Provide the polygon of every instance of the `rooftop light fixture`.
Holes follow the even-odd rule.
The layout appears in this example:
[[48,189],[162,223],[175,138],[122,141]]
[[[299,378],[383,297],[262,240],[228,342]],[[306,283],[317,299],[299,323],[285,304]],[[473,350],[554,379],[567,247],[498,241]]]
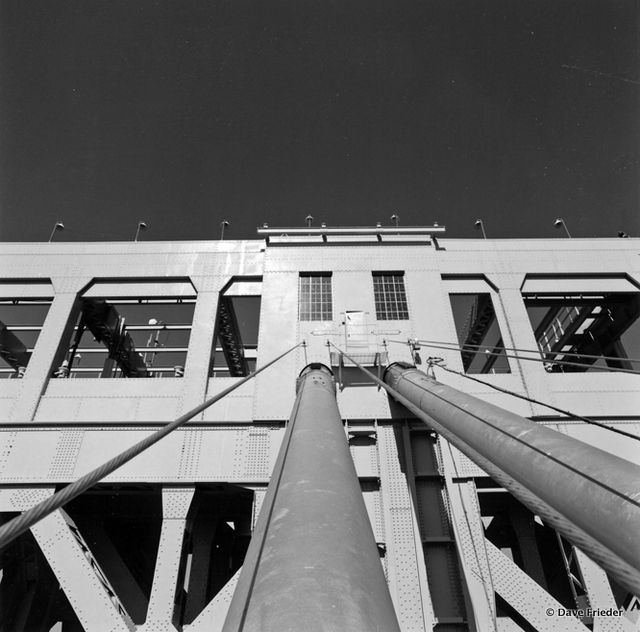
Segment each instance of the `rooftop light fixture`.
[[566,232],[568,237],[570,238],[572,237],[567,227],[564,219],[560,217],[555,219],[554,226],[559,229],[561,225],[562,226]]
[[488,239],[487,238],[484,227],[483,220],[481,219],[477,219],[474,224],[475,228],[481,230],[484,239]]
[[397,228],[399,225],[399,220],[400,218],[398,214],[396,213],[394,213],[390,218],[394,223]]
[[225,230],[226,227],[230,226],[230,222],[225,219],[220,222],[221,231],[221,235],[220,240],[224,240],[224,236]]
[[313,219],[314,219],[312,215],[308,214],[305,219],[308,227],[310,228],[312,224]]
[[61,221],[57,221],[54,225],[48,241],[50,244],[52,240],[54,235],[57,231],[64,231],[65,228],[63,223]]
[[139,221],[137,227],[134,242],[137,242],[141,231],[146,231],[148,227],[145,221]]

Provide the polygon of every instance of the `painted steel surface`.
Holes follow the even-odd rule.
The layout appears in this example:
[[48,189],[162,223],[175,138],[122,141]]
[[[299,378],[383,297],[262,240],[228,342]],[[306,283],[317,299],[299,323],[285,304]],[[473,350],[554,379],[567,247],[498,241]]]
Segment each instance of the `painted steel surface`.
[[479,399],[437,382],[415,368],[395,364],[387,368],[385,380],[388,385],[496,466],[635,569],[640,569],[640,550],[637,545],[637,535],[640,531],[640,467],[582,442],[551,430]]
[[[69,482],[231,384],[236,378],[208,377],[220,291],[234,278],[263,278],[257,366],[304,339],[308,342],[271,370],[202,413],[193,427],[187,426],[107,477],[110,483],[172,485],[220,481],[253,487],[257,485],[256,512],[282,437],[294,394],[295,375],[308,362],[328,362],[327,339],[341,345],[344,339],[343,312],[360,309],[376,320],[371,271],[404,270],[410,320],[377,323],[377,341],[413,338],[453,341],[457,339],[449,294],[490,292],[506,346],[532,349],[537,345],[521,294],[543,275],[549,288],[568,293],[628,290],[640,287],[639,239],[439,239],[438,247],[427,236],[422,244],[412,235],[385,235],[380,243],[373,235],[293,237],[250,241],[0,244],[1,295],[7,298],[23,296],[55,296],[23,379],[0,380],[0,502],[7,511],[21,511],[36,503],[41,486]],[[78,297],[94,279],[108,279],[134,299],[144,285],[146,294],[156,279],[176,280],[189,278],[198,292],[184,377],[159,380],[52,379],[53,362]],[[340,412],[350,422],[380,424],[370,446],[370,463],[362,446],[354,459],[360,476],[380,476],[380,488],[367,496],[378,499],[383,519],[375,538],[386,545],[385,565],[401,629],[431,631],[433,612],[413,504],[399,460],[401,448],[396,443],[395,431],[405,421],[394,417],[386,393],[367,383],[337,393]],[[511,374],[484,375],[487,381],[588,416],[598,417],[640,435],[638,376],[601,373],[546,373],[541,363],[510,361]],[[298,287],[300,271],[332,271],[334,316],[331,322],[301,322],[298,316]],[[637,443],[580,422],[552,420],[543,423],[626,459],[639,462]],[[523,416],[546,415],[549,411],[448,374],[446,383]],[[477,545],[459,549],[474,573],[476,550],[482,547],[480,512],[472,489],[459,519],[478,526]],[[443,469],[458,476],[487,477],[484,471],[453,447],[452,463]],[[431,351],[423,347],[421,355],[440,354],[451,368],[463,370],[459,351]],[[83,584],[67,583],[68,599],[84,608]],[[406,345],[388,345],[390,361],[410,361]],[[475,605],[485,597],[481,594],[473,603],[478,629],[490,630],[486,612]],[[526,595],[526,586],[511,563],[514,594]],[[228,605],[218,596],[214,603],[220,628]],[[497,616],[497,630],[507,629],[508,618]],[[521,613],[527,608],[524,598],[511,604]],[[51,533],[50,538],[67,538],[62,528]],[[55,563],[56,555],[44,547],[46,557]],[[554,630],[554,620],[539,629]],[[488,582],[483,589],[494,595]]]
[[240,386],[243,382],[251,379],[256,375],[278,361],[297,347],[297,345],[287,351],[212,398],[199,405],[194,409],[117,455],[45,500],[4,524],[0,528],[0,547],[4,547],[19,535],[56,509],[61,507],[96,484],[101,482],[108,475],[150,447],[188,421],[196,415]]
[[301,375],[298,393],[287,431],[224,627],[224,632],[276,630],[280,632],[306,630],[370,632],[377,631],[399,632],[398,625],[337,405],[333,380],[328,370],[310,365]]

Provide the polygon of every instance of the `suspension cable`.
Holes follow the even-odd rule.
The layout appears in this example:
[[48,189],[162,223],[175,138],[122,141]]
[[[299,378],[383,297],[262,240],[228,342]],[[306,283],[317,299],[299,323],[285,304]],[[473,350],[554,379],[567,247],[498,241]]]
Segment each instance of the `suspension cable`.
[[[611,372],[617,372],[628,373],[636,375],[640,375],[640,371],[633,370],[614,367],[597,367],[593,365],[568,361],[555,360],[551,361],[542,358],[528,357],[520,355],[485,350],[483,354],[487,355],[539,362],[548,365],[553,364],[582,367],[598,371]],[[428,343],[420,340],[415,341],[423,346],[450,351],[457,351],[464,352],[465,348],[455,343],[444,343],[446,346]],[[387,342],[402,344],[407,344],[407,342],[402,341],[388,340]]]
[[46,499],[19,515],[0,527],[0,549],[8,544],[39,521],[61,507],[99,482],[105,477],[147,449],[191,419],[196,415],[212,405],[299,347],[305,345],[304,341],[292,347],[282,354],[213,397],[200,404],[180,417],[101,465],[74,482],[66,486]]
[[[497,346],[493,346],[469,343],[464,342],[464,348],[468,347],[475,348],[479,350],[484,349],[512,351],[523,353],[544,354],[544,353],[551,354],[593,359],[616,360],[623,360],[633,363],[640,363],[640,359],[626,357],[622,358],[614,356],[598,355],[557,351],[555,352],[544,352],[539,349],[537,350],[508,347],[501,345]],[[457,344],[439,341],[417,339],[416,342],[427,344],[429,343],[438,344]],[[553,360],[548,361],[553,363]]]
[[522,502],[575,545],[580,548],[634,594],[640,589],[640,572],[635,568],[567,518],[561,513],[479,453],[472,447],[423,411],[409,400],[361,365],[354,359],[330,342],[333,347],[406,408],[442,436],[473,461],[485,472]]
[[628,437],[640,441],[640,436],[625,431],[605,424],[597,421],[557,407],[552,405],[529,397],[499,386],[484,381],[458,371],[449,368],[442,364],[442,358],[435,358],[429,357],[427,361],[431,369],[436,366],[450,373],[455,374],[473,381],[490,387],[496,390],[513,396],[531,403],[540,405],[565,415],[571,418],[584,421],[586,423],[594,425]]

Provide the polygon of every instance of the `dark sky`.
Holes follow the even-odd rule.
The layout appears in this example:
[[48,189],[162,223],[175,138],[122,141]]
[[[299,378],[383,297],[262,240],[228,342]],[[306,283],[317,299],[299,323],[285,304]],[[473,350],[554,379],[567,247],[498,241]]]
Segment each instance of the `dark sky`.
[[482,216],[489,237],[561,236],[552,223],[563,215],[574,237],[615,236],[619,228],[639,236],[639,3],[626,0],[426,0],[402,2],[292,0],[288,2],[91,0],[45,1],[0,0],[0,240],[46,240],[54,222],[61,218],[67,227],[55,240],[132,240],[139,218],[150,224],[143,239],[218,239],[220,219],[229,218],[228,238],[254,238],[257,224],[302,225],[308,213],[330,225],[390,224],[389,216],[397,210],[404,225],[445,223],[449,237],[478,237],[472,222]]

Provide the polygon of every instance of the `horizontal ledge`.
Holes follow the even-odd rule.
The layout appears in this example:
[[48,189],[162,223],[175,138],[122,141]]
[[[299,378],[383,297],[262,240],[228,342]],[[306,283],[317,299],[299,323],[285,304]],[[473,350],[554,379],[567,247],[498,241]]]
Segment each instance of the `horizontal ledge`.
[[312,236],[317,235],[321,236],[342,235],[423,235],[444,234],[446,230],[444,226],[409,226],[405,227],[366,227],[314,228],[310,227],[306,228],[280,227],[282,228],[257,228],[257,235],[268,237],[271,236],[275,237],[280,236]]

